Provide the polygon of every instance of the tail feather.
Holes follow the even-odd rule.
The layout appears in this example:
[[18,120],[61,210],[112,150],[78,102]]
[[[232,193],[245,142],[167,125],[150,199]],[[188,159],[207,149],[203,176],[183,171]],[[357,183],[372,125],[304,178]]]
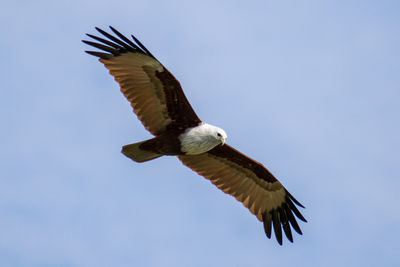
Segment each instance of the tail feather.
[[149,140],[147,140],[135,143],[126,145],[122,147],[122,151],[121,152],[126,156],[132,159],[133,161],[138,162],[144,162],[163,156],[162,154],[158,154],[153,152],[140,149],[140,145],[147,141]]

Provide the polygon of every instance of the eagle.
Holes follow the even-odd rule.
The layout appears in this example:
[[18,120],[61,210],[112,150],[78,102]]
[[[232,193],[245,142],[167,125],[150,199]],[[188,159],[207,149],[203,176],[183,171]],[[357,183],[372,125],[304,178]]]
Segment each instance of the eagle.
[[95,28],[103,37],[87,34],[93,41],[81,40],[85,43],[101,51],[84,51],[98,58],[104,65],[119,84],[122,92],[130,103],[134,112],[145,127],[154,137],[148,140],[122,146],[122,153],[129,158],[136,162],[145,162],[165,155],[176,156],[185,165],[210,181],[222,191],[234,197],[262,222],[266,236],[270,238],[273,230],[278,243],[282,246],[282,231],[289,241],[293,242],[292,228],[302,236],[302,232],[297,222],[296,217],[302,221],[307,222],[296,206],[304,208],[302,204],[294,198],[266,167],[235,149],[226,143],[227,135],[223,129],[204,122],[197,116],[186,97],[179,82],[135,36],[131,35],[132,41],[111,26],[111,34],[99,28]]

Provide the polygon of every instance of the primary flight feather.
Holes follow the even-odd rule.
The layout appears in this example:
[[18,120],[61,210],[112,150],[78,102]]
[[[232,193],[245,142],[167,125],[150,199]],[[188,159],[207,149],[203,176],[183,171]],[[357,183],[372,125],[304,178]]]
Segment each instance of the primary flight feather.
[[225,143],[227,135],[221,128],[202,122],[196,114],[185,96],[178,80],[132,35],[130,40],[115,29],[110,27],[115,36],[96,27],[96,29],[103,37],[86,34],[97,42],[83,40],[83,42],[102,51],[85,51],[92,55],[98,57],[120,85],[122,92],[131,104],[135,113],[146,129],[156,137],[151,139],[127,145],[122,148],[122,153],[136,162],[145,162],[166,155],[173,155],[178,157],[182,163],[206,178],[224,192],[233,196],[252,212],[259,220],[263,222],[266,235],[270,239],[273,229],[278,243],[282,245],[282,229],[289,241],[293,242],[292,227],[297,233],[302,234],[301,230],[295,218],[307,222],[295,205],[303,207],[262,164],[248,157]]

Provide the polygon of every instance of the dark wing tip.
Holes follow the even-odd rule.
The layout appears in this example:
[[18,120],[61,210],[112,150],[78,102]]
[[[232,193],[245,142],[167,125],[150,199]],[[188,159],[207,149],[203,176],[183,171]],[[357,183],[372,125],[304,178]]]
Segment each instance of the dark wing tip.
[[278,211],[276,209],[272,211],[272,223],[274,230],[276,239],[279,244],[282,245],[282,231],[281,222],[280,220]]
[[308,222],[307,221],[300,212],[297,208],[292,201],[293,200],[289,197],[287,197],[286,200],[286,202],[289,208],[289,210],[293,212],[296,216],[298,218],[304,222]]
[[272,232],[271,230],[272,224],[272,220],[271,213],[267,212],[269,213],[264,213],[263,216],[263,220],[264,228],[266,235],[270,240]]
[[291,229],[292,227],[298,234],[302,235],[302,232],[299,226],[293,213],[295,214],[297,218],[305,222],[307,222],[306,220],[295,206],[297,204],[302,207],[304,207],[296,200],[287,191],[286,200],[282,205],[277,208],[267,212],[263,213],[263,219],[264,229],[267,237],[271,238],[272,231],[272,227],[273,227],[276,239],[279,244],[282,245],[282,228],[285,235],[290,242],[293,242],[293,237]]
[[285,210],[287,218],[290,224],[293,228],[298,234],[302,235],[302,232],[288,204],[286,203],[284,203],[283,209]]
[[108,59],[112,56],[110,54],[101,52],[93,51],[84,51],[87,53],[94,56],[104,59]]
[[288,216],[286,215],[286,211],[282,208],[278,208],[280,220],[283,229],[285,233],[285,234],[289,241],[293,243],[293,238],[291,230],[289,223]]
[[285,192],[288,198],[292,200],[295,204],[303,208],[306,208],[296,199],[285,189]]
[[137,39],[133,37],[133,41],[130,40],[114,28],[110,26],[110,28],[116,36],[113,35],[97,27],[94,28],[102,35],[107,38],[106,39],[90,34],[85,34],[89,37],[95,40],[97,42],[82,40],[84,43],[101,50],[105,52],[85,51],[88,53],[95,56],[102,58],[109,58],[113,56],[117,56],[127,52],[138,53],[154,57]]

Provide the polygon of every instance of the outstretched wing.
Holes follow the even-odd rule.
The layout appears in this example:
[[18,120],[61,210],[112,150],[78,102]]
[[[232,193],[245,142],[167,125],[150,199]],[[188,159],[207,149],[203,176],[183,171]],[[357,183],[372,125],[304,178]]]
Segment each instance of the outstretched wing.
[[104,39],[90,34],[86,34],[98,42],[95,42],[83,40],[83,42],[94,47],[104,51],[105,52],[89,51],[85,52],[98,57],[120,85],[122,92],[131,104],[135,113],[142,122],[146,129],[156,136],[171,128],[185,129],[189,127],[197,126],[201,121],[195,113],[184,94],[179,82],[175,78],[133,35],[133,42],[110,26],[116,37],[98,28],[95,29],[108,39]]
[[275,235],[279,244],[282,244],[282,227],[289,241],[293,242],[291,227],[298,233],[302,234],[301,230],[294,215],[305,223],[306,221],[294,204],[304,208],[283,186],[263,165],[253,160],[226,144],[218,146],[206,153],[195,155],[178,155],[179,159],[187,166],[201,175],[208,179],[215,185],[224,192],[233,196],[252,212],[258,219],[264,223],[264,227],[267,237],[271,238],[271,229],[274,228]]

